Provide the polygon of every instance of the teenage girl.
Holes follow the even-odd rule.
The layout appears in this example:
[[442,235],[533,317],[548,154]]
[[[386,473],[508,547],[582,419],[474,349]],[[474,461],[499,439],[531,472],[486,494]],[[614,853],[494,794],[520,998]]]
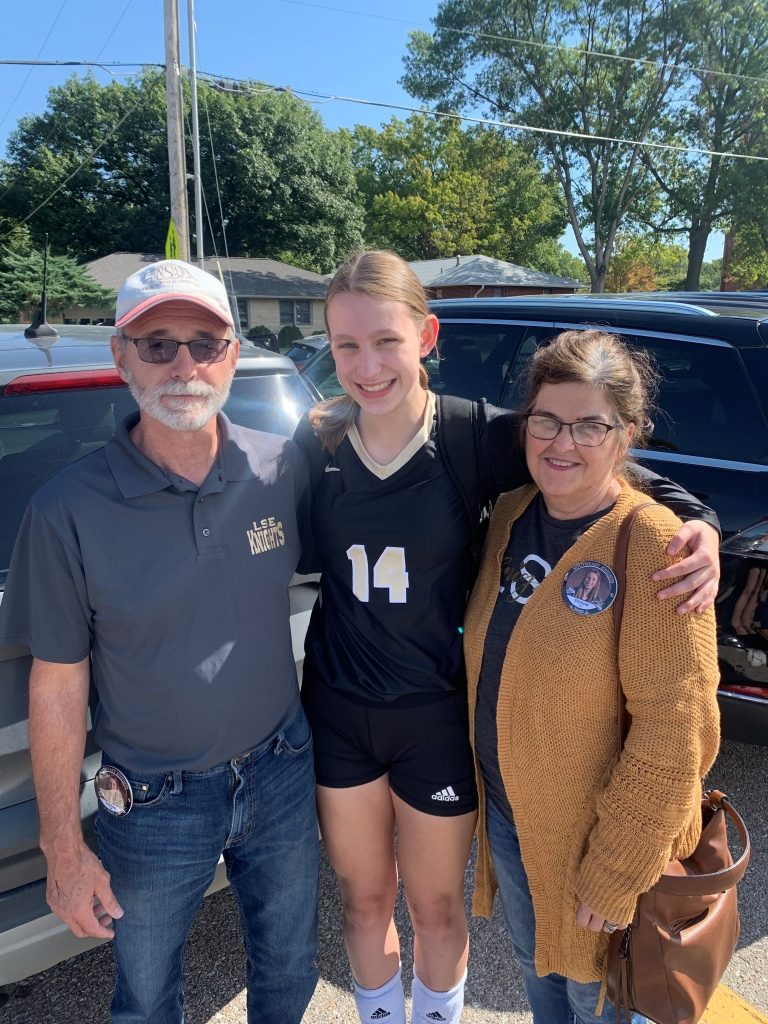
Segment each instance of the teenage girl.
[[[423,1024],[460,1021],[468,953],[468,933],[464,907],[464,874],[476,821],[477,799],[468,731],[461,628],[470,578],[471,523],[437,446],[436,418],[442,414],[421,362],[435,347],[439,329],[416,275],[392,252],[370,251],[350,258],[335,274],[326,297],[326,322],[337,374],[347,395],[319,404],[299,426],[296,437],[313,466],[313,544],[302,568],[322,571],[321,590],[308,631],[302,693],[314,736],[320,828],[341,888],[345,941],[355,982],[355,997],[360,1021],[406,1024],[399,941],[392,916],[400,877],[415,931],[411,1021]],[[694,590],[685,610],[702,609],[712,603],[717,585],[717,533],[705,522],[688,522],[675,539],[675,551],[687,543],[694,553],[656,578],[692,574],[663,592],[669,597]],[[517,428],[507,430],[497,494],[528,481]],[[652,485],[650,491],[681,514],[708,514],[692,497],[662,482]],[[492,409],[487,415],[503,425],[512,415]],[[500,459],[485,468],[499,476]]]

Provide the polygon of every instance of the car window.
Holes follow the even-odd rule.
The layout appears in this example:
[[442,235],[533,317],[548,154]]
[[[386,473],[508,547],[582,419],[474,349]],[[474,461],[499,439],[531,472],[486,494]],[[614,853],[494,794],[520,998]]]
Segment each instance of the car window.
[[[4,578],[19,525],[32,494],[51,476],[70,462],[103,446],[119,423],[137,407],[126,387],[65,390],[0,396],[0,584]],[[312,402],[312,397],[297,374],[238,375],[234,380],[225,411],[234,422],[256,429],[291,436],[300,417]]]
[[339,382],[335,368],[335,363],[331,350],[327,351],[313,359],[311,363],[306,365],[302,375],[311,382],[324,399],[336,397],[345,393]]
[[498,403],[510,365],[516,358],[519,345],[525,329],[519,325],[489,323],[471,324],[443,322],[440,326],[438,345],[440,355],[438,361],[427,367],[430,372],[430,386],[435,392],[473,399],[484,397],[494,403]]
[[0,494],[4,495],[0,507],[0,575],[7,569],[16,534],[30,497],[48,478],[68,463],[102,446],[114,432],[115,425],[136,407],[126,387],[113,387],[20,394],[0,397]]
[[760,348],[758,349],[741,349],[739,354],[744,364],[747,376],[752,385],[753,391],[758,400],[762,402],[763,415],[768,419],[768,348]]
[[240,374],[234,378],[229,399],[224,408],[225,412],[233,422],[255,429],[278,434],[287,437],[292,436],[298,421],[314,399],[297,373],[251,375]]
[[[715,345],[702,342],[635,336],[623,332],[622,337],[631,345],[647,349],[652,354],[661,377],[649,448],[695,456],[743,462],[768,463],[768,429],[738,352],[729,346]],[[553,332],[536,330],[527,335],[512,368],[503,403],[506,408],[520,408],[527,365],[536,346],[552,340]]]
[[285,354],[293,360],[300,359],[306,359],[317,351],[313,347],[298,343],[292,345]]
[[528,368],[532,355],[540,345],[551,341],[554,335],[551,327],[547,325],[529,326],[524,329],[524,336],[508,368],[504,391],[500,404],[504,407],[517,410],[522,408],[525,398]]
[[642,344],[651,351],[661,376],[657,401],[658,409],[653,418],[654,428],[648,447],[698,456],[745,462],[768,463],[768,429],[761,415],[737,352],[730,347],[672,341],[628,338],[631,343]]

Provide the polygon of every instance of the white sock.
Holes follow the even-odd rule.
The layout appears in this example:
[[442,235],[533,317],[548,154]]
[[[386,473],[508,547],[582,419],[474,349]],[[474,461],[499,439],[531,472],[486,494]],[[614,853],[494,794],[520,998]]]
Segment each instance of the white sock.
[[401,977],[401,970],[399,966],[397,971],[393,977],[378,989],[365,989],[354,982],[354,994],[357,1010],[361,1024],[406,1024],[405,1015],[405,1000]]
[[412,991],[412,1024],[459,1024],[464,1003],[464,990],[466,979],[466,970],[458,983],[450,990],[443,992],[433,991],[425,986],[414,971]]

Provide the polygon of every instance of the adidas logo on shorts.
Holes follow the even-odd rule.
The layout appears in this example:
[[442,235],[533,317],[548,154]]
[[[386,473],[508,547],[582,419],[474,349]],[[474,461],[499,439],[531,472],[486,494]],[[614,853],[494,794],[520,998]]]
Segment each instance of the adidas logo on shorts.
[[379,1008],[371,1014],[369,1020],[382,1020],[390,1016],[390,1012],[383,1009],[384,1008]]
[[[457,801],[460,799],[451,786],[449,786],[431,795],[431,799],[438,801],[448,801],[452,802]],[[445,1019],[443,1018],[433,1018],[436,1019]]]
[[427,1020],[432,1020],[438,1022],[447,1020],[448,1019],[441,1015],[439,1011],[434,1011],[434,1012],[426,1014]]

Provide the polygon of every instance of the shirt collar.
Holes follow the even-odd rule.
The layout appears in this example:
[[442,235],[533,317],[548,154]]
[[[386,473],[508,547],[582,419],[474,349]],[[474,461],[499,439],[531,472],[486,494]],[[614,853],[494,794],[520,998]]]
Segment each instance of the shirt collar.
[[[161,491],[173,485],[173,480],[165,471],[142,453],[131,439],[130,432],[139,421],[140,413],[134,412],[123,421],[105,447],[105,457],[117,485],[123,497],[127,499],[140,497]],[[225,482],[255,479],[260,476],[259,461],[252,444],[248,443],[247,430],[231,422],[223,413],[219,413],[217,419],[221,439],[216,459],[205,482],[200,489],[211,492],[221,490]]]

